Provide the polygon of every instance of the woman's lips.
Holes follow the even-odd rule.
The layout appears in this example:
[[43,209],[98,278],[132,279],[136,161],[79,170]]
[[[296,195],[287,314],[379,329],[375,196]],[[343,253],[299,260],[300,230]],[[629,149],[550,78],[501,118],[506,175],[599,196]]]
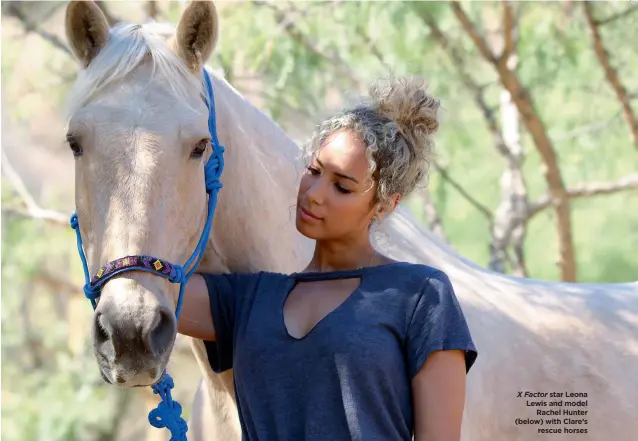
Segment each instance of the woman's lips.
[[318,216],[317,216],[303,207],[300,207],[301,215],[305,220],[310,220],[315,221],[322,220],[322,218]]

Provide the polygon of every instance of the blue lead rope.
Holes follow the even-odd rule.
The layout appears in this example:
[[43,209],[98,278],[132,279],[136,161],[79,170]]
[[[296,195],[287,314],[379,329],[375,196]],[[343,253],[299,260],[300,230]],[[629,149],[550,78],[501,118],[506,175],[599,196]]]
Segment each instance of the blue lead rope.
[[[97,306],[96,302],[100,295],[103,285],[114,276],[123,272],[132,270],[147,271],[166,278],[171,282],[181,284],[175,314],[177,321],[180,315],[185,285],[199,264],[204,254],[209,235],[216,206],[218,192],[222,187],[220,179],[224,166],[224,147],[220,145],[216,130],[216,119],[213,87],[208,73],[204,67],[203,74],[207,91],[207,105],[209,112],[208,125],[213,151],[211,156],[205,165],[205,186],[208,197],[207,219],[199,241],[193,253],[184,265],[172,264],[152,256],[128,256],[108,263],[91,279],[82,241],[77,213],[72,214],[69,225],[75,230],[78,250],[83,267],[85,282],[83,289],[85,295],[91,302],[93,309]],[[178,401],[172,399],[171,390],[174,386],[173,378],[165,371],[159,381],[152,386],[153,393],[160,395],[161,400],[157,407],[148,414],[149,423],[155,428],[167,428],[171,434],[170,441],[187,441],[186,433],[188,429],[186,421],[181,417],[182,408]]]
[[182,408],[178,401],[172,400],[171,390],[174,386],[173,379],[165,371],[159,382],[152,386],[153,392],[160,395],[161,401],[156,408],[150,411],[148,417],[149,422],[153,427],[160,428],[166,428],[170,431],[171,435],[170,441],[187,441],[186,433],[188,429],[186,421],[181,416]]

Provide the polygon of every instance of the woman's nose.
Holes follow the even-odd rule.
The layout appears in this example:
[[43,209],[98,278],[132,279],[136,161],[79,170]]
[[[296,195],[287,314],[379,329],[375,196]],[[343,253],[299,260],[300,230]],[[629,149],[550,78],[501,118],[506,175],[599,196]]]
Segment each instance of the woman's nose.
[[318,178],[311,184],[306,193],[306,195],[308,202],[319,205],[323,204],[324,198],[324,179]]

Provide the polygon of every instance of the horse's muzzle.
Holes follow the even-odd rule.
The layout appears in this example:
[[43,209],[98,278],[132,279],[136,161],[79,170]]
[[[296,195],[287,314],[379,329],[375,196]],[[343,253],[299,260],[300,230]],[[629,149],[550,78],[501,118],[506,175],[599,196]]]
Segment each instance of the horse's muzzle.
[[159,305],[144,307],[143,301],[138,305],[117,306],[105,296],[99,303],[94,315],[93,332],[93,344],[102,373],[107,381],[116,385],[126,385],[151,384],[157,380],[169,358],[176,336],[176,320],[172,310],[165,306]]

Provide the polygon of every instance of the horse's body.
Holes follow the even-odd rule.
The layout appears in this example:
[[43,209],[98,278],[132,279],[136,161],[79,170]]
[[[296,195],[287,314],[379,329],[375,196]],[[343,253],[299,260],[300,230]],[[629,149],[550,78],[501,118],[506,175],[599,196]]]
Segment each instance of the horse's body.
[[[440,268],[451,277],[480,355],[469,376],[462,436],[463,441],[535,441],[539,440],[634,441],[638,428],[638,284],[561,284],[509,277],[490,272],[464,259],[419,226],[401,209],[376,233],[378,249],[393,258],[427,264]],[[174,152],[176,142],[170,130],[172,119],[189,128],[187,108],[175,113],[176,97],[164,90],[153,95],[153,88],[135,88],[136,82],[148,80],[148,64],[162,49],[146,48],[151,55],[126,68],[131,72],[116,81],[108,91],[113,97],[100,101],[99,93],[83,102],[85,126],[93,124],[111,137],[100,149],[111,149],[105,160],[127,165],[129,172],[114,180],[105,174],[98,183],[85,169],[96,170],[94,145],[85,146],[87,158],[78,163],[78,211],[87,239],[89,264],[93,270],[110,258],[122,256],[131,247],[178,261],[190,253],[200,231],[205,202],[201,197],[204,176],[190,163]],[[312,243],[296,232],[292,213],[300,174],[298,146],[270,119],[254,107],[221,78],[213,77],[219,138],[226,149],[223,181],[207,251],[198,271],[213,272],[266,270],[288,272],[301,270],[311,257]],[[233,392],[232,371],[217,376],[211,371],[201,341],[193,340],[193,349],[203,375],[192,409],[188,435],[191,441],[239,441],[241,437]],[[121,315],[110,326],[129,326],[149,321],[137,300],[168,306],[172,287],[149,276],[130,274],[121,283],[109,282],[100,302]],[[124,387],[148,380],[148,373],[132,371],[133,362],[144,355],[143,362],[163,369],[165,358],[136,353],[118,359],[99,353],[100,368],[109,376],[122,378]],[[519,397],[519,392],[587,393],[587,398],[556,398],[569,401],[586,400],[586,406],[560,407],[561,416],[538,415],[553,407],[527,403],[556,400],[548,395],[544,398]],[[105,44],[98,33],[88,38],[81,32],[67,32],[77,57],[87,66],[93,59],[92,45]],[[181,191],[146,195],[141,202],[135,192],[152,192],[144,178],[160,163],[159,171]],[[202,21],[193,7],[185,12],[181,32],[192,31],[213,40],[209,17]],[[209,46],[195,50],[180,45],[177,51],[189,64],[191,55],[213,51]],[[132,227],[120,221],[136,214],[130,207],[144,210],[145,215]],[[99,113],[108,109],[139,108],[139,113]],[[189,100],[190,107],[197,107],[198,94],[193,92],[180,97]],[[88,21],[71,17],[66,28],[81,27]],[[178,38],[178,44],[202,44],[202,39]],[[564,434],[540,435],[538,429],[561,429]],[[517,424],[517,420],[542,418],[543,424]],[[79,17],[95,19],[96,10],[76,12]],[[118,92],[137,100],[125,106]],[[562,415],[566,409],[583,410],[579,415]],[[205,123],[193,116],[192,123],[205,130]],[[90,218],[105,209],[105,221]],[[565,428],[587,430],[577,434],[565,434]],[[183,179],[194,179],[193,185],[178,186]],[[129,92],[144,89],[144,100]],[[150,112],[131,127],[131,119]],[[102,107],[86,107],[89,102],[102,102]],[[551,417],[561,420],[555,425],[546,424]],[[585,421],[568,425],[564,418]],[[140,336],[130,336],[133,344],[139,344]],[[91,33],[103,25],[92,23]],[[123,234],[129,242],[116,242]],[[126,167],[113,169],[125,174]],[[96,337],[96,351],[102,342]],[[120,213],[120,205],[130,210]],[[136,236],[125,228],[135,228]]]

